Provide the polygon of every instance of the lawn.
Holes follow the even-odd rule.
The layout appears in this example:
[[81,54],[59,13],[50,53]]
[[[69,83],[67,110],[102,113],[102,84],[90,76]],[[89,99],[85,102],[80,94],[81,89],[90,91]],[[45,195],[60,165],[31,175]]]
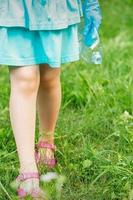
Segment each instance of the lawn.
[[[59,175],[58,179],[48,184],[42,182],[42,186],[49,194],[49,200],[133,200],[133,56],[133,15],[132,10],[133,4],[132,0],[114,0],[110,1],[100,0],[103,16],[103,20],[100,32],[103,51],[103,64],[99,65],[85,64],[81,59],[80,61],[62,65],[62,72],[61,76],[62,88],[62,104],[55,132],[55,142],[57,146],[57,151],[58,165],[55,170]],[[10,187],[10,183],[18,174],[18,166],[19,166],[15,143],[9,117],[9,111],[8,106],[10,90],[10,86],[8,70],[6,66],[1,66],[0,71],[0,160],[0,200],[13,200],[17,199],[15,193]],[[36,126],[36,139],[38,136],[38,126]]]

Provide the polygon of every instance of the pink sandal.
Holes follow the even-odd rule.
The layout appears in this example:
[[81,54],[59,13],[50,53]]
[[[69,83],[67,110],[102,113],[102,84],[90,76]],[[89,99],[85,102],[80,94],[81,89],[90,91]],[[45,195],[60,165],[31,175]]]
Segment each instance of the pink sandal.
[[[44,192],[39,188],[35,188],[33,189],[29,192],[28,192],[23,188],[21,188],[20,184],[25,180],[32,178],[36,178],[39,179],[39,174],[36,172],[27,172],[19,174],[15,180],[15,183],[12,182],[12,188],[13,186],[17,191],[18,196],[20,199],[25,197],[29,195],[33,198],[41,198],[45,199],[46,196]],[[14,186],[13,185],[14,183]]]
[[[53,144],[47,143],[49,142],[45,142],[41,140],[36,144],[36,147],[37,151],[35,153],[35,158],[37,163],[41,162],[41,158],[39,153],[38,150],[39,148],[43,148],[50,149],[54,151],[56,150],[56,146]],[[55,167],[56,163],[57,165],[57,160],[54,158],[51,159],[47,157],[45,157],[43,161],[43,162],[48,168],[52,168]]]

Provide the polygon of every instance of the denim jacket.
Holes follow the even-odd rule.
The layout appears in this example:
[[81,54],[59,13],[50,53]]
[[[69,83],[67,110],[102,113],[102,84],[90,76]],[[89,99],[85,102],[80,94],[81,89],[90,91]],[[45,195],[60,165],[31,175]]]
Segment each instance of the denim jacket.
[[31,30],[53,30],[65,28],[69,25],[79,23],[81,19],[79,18],[83,16],[82,8],[82,4],[81,0],[0,0],[0,26],[19,26],[28,28]]
[[[6,27],[18,26],[25,27],[31,30],[53,30],[65,28],[72,24],[80,23],[79,26],[80,28],[81,21],[80,17],[83,17],[83,22],[84,20],[83,27],[79,29],[78,33],[82,35],[83,41],[82,39],[82,44],[85,44],[87,48],[86,49],[90,49],[94,48],[99,41],[99,37],[98,30],[102,19],[98,0],[42,0],[0,0],[0,26],[8,26]],[[91,57],[95,57],[95,55],[100,55],[100,61],[102,56],[97,51],[93,51],[94,56]],[[85,49],[85,53],[88,51]],[[83,55],[83,53],[80,54]]]

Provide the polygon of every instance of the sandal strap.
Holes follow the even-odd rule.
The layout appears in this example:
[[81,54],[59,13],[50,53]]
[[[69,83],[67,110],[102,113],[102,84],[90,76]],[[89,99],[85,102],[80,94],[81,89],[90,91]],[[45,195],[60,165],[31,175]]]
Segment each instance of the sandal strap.
[[39,180],[39,173],[37,172],[26,172],[19,174],[16,179],[19,181],[21,181],[32,178],[38,178]]
[[54,150],[56,149],[56,146],[53,144],[51,144],[47,142],[45,142],[41,140],[41,142],[40,140],[37,144],[37,147],[42,148],[46,148]]
[[54,159],[50,159],[46,157],[44,160],[44,163],[49,165],[50,166],[55,166],[57,162],[57,160],[53,158]]

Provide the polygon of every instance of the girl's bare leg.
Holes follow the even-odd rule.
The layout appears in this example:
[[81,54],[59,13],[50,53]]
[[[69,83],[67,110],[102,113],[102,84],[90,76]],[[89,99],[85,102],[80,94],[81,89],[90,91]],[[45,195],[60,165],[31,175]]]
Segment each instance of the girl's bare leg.
[[[61,68],[52,68],[47,64],[41,64],[40,67],[40,84],[38,92],[37,101],[37,107],[39,119],[39,124],[40,136],[39,140],[43,139],[43,140],[53,144],[54,142],[54,132],[57,120],[60,107],[61,103],[61,92],[60,73]],[[51,150],[49,149],[46,150],[47,157],[53,158],[54,156]],[[42,149],[41,152],[43,151]]]
[[[20,163],[20,167],[19,171],[22,172],[27,172],[31,171],[38,172],[37,167],[35,161],[34,150],[35,128],[36,106],[36,101],[37,93],[39,85],[40,78],[39,69],[38,65],[31,65],[33,66],[15,67],[9,67],[10,76],[11,88],[11,92],[10,96],[9,107],[11,123],[16,143],[19,159]],[[28,181],[27,182],[31,179],[29,179],[24,182]],[[37,179],[35,180],[34,178],[34,181],[38,181]]]

